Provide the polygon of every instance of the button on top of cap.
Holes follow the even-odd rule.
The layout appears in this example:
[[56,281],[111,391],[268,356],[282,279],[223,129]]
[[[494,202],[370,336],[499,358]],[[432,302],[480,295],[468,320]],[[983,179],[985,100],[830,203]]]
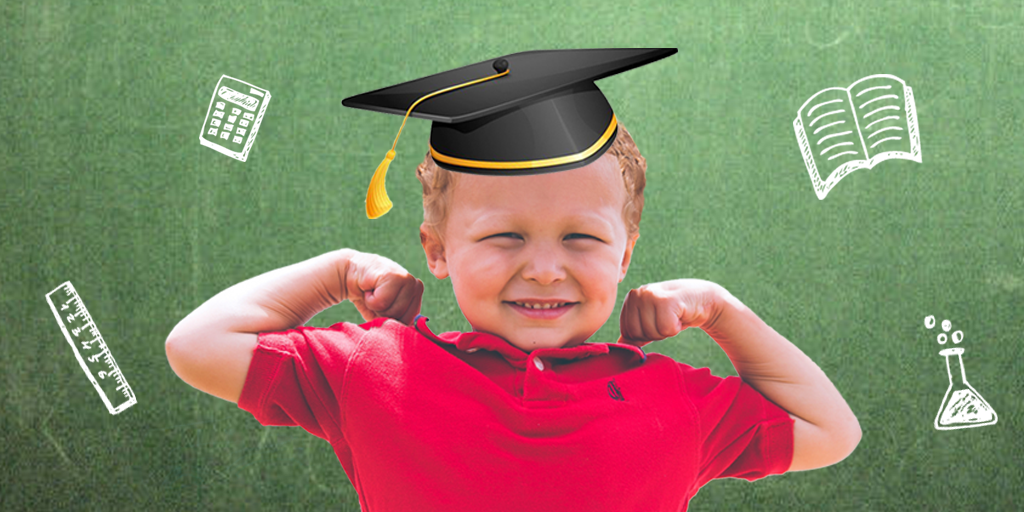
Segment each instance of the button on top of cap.
[[535,357],[533,360],[535,365],[538,370],[543,371],[545,370],[544,364],[540,358]]

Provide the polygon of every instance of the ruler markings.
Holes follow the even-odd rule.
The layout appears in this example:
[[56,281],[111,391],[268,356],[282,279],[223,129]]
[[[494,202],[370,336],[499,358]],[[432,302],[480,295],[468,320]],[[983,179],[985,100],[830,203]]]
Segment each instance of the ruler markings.
[[[137,403],[135,395],[117,364],[87,309],[71,282],[67,281],[45,296],[65,337],[72,348],[81,367],[111,414],[117,414]],[[124,394],[125,400],[112,403],[104,387],[111,388],[107,382],[119,384],[113,390]],[[84,358],[76,342],[76,338],[83,350],[91,350],[100,349]],[[73,302],[75,312],[61,316]],[[92,335],[92,339],[78,339],[84,331]],[[58,311],[54,298],[62,305]]]

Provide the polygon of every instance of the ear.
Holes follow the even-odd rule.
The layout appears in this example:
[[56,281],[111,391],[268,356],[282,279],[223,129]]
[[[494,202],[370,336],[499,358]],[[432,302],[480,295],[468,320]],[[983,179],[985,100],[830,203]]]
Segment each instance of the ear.
[[438,279],[445,279],[448,275],[447,262],[445,258],[445,254],[443,244],[425,222],[420,227],[420,234],[421,242],[427,259],[429,271]]
[[619,281],[620,283],[625,278],[631,259],[635,244],[640,235],[637,233],[628,240],[621,265]]

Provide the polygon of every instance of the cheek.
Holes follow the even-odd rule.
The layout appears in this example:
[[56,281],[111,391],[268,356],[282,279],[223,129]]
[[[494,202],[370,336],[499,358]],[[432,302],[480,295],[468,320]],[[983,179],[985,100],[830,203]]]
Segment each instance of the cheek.
[[478,295],[493,291],[493,288],[502,286],[502,278],[507,273],[505,268],[509,266],[509,260],[496,251],[486,249],[481,247],[459,252],[457,256],[450,259],[450,274],[454,288],[467,294]]
[[587,252],[580,260],[585,268],[596,277],[599,276],[617,275],[621,267],[621,263],[624,252],[623,248],[612,246],[604,246],[596,250]]
[[609,303],[609,307],[613,307],[617,296],[621,263],[621,255],[613,248],[609,248],[605,251],[601,251],[581,260],[581,264],[577,271],[580,280],[593,296],[591,299]]

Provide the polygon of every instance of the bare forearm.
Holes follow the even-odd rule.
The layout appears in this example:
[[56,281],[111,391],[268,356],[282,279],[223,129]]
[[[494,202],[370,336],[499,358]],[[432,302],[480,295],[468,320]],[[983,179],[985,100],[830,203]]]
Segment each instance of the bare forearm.
[[211,327],[224,332],[255,333],[285,330],[302,325],[319,312],[345,300],[345,274],[348,260],[354,251],[343,249],[321,255],[295,264],[270,271],[237,284],[219,293],[207,301],[185,318],[175,329],[194,330],[201,331]]
[[673,336],[687,327],[699,327],[705,330],[725,351],[742,379],[762,395],[788,412],[793,421],[793,457],[789,470],[807,470],[834,464],[849,455],[860,441],[861,431],[856,418],[838,391],[819,367],[794,345],[776,332],[720,285],[700,279],[677,279],[642,286],[629,292],[624,300],[620,321],[621,342],[640,344]]
[[779,334],[728,292],[721,296],[721,308],[719,314],[705,330],[725,351],[742,379],[764,396],[788,412],[793,417],[810,425],[813,429],[797,424],[797,431],[811,431],[802,441],[813,439],[819,452],[830,446],[838,452],[840,460],[848,454],[860,439],[860,429],[856,417],[837,389],[817,364],[792,343]]
[[168,336],[165,349],[172,368],[184,380],[196,388],[229,401],[237,402],[258,340],[258,333],[286,330],[302,325],[320,311],[340,302],[346,298],[345,282],[349,260],[354,251],[339,250],[257,276],[224,290],[208,300],[179,323]]
[[713,325],[705,330],[725,351],[741,378],[765,396],[794,415],[814,424],[826,423],[839,412],[850,412],[844,400],[826,375],[807,355],[765,323],[754,313],[731,295],[726,295],[723,299],[722,311]]

